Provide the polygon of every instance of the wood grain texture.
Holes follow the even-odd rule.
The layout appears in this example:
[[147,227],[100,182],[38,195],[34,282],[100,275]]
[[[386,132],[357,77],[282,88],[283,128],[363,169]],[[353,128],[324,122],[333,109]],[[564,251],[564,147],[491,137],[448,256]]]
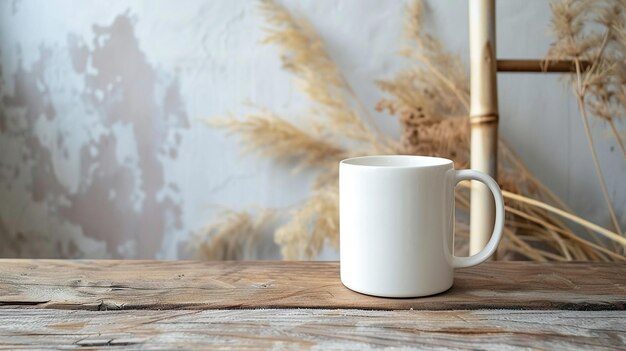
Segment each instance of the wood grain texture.
[[127,309],[226,309],[249,308],[305,308],[397,310],[528,309],[601,310],[623,310],[626,305],[626,264],[608,263],[564,263],[488,262],[480,266],[456,271],[454,287],[445,293],[429,297],[410,299],[388,299],[362,295],[346,289],[339,280],[339,264],[335,262],[278,262],[274,261],[210,262],[178,261],[116,261],[10,260],[0,260],[0,305],[4,308],[40,308],[106,310]]
[[358,350],[384,348],[518,350],[538,349],[587,350],[616,350],[625,348],[626,334],[626,311],[530,311],[508,310],[454,311],[390,311],[282,309],[270,310],[150,311],[78,311],[39,309],[0,309],[0,348],[15,349],[46,346],[46,348],[147,349],[253,349],[351,349]]

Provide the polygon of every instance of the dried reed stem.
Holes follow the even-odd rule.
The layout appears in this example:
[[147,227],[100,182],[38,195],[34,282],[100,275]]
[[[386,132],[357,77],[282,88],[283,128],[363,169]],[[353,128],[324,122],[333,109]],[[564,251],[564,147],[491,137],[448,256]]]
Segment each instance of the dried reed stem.
[[620,147],[620,148],[625,161],[626,159],[626,149],[622,140],[615,126],[613,119],[609,119],[608,122],[610,126],[615,139]]
[[591,222],[552,206],[540,201],[535,200],[524,196],[503,190],[502,193],[505,198],[509,198],[529,205],[538,207],[556,214],[592,230],[604,236],[613,241],[618,242],[624,246],[626,246],[626,238],[623,237]]
[[530,216],[522,211],[516,209],[508,206],[505,206],[507,212],[513,213],[521,217],[534,222],[538,223],[547,228],[550,228],[556,232],[567,237],[568,239],[576,241],[580,243],[584,246],[589,246],[596,250],[601,252],[617,260],[622,261],[626,261],[626,257],[622,256],[607,249],[601,246],[586,240],[575,235],[568,231],[564,230],[534,216]]
[[605,201],[607,205],[612,223],[616,231],[622,235],[622,231],[609,195],[605,179],[600,165],[589,124],[586,108],[584,102],[584,98],[585,90],[581,80],[581,76],[582,74],[579,60],[575,59],[576,72],[578,84],[576,94],[578,105],[583,122],[586,136],[594,164],[595,171],[597,175]]
[[[623,85],[625,79],[618,76],[622,72],[615,69],[620,61],[623,68],[624,46],[620,47],[618,38],[624,34],[624,27],[626,20],[624,9],[624,1],[589,2],[569,0],[563,0],[552,5],[553,18],[552,28],[557,40],[550,49],[548,60],[568,59],[573,61],[576,75],[573,88],[582,119],[586,137],[591,152],[595,170],[609,213],[612,225],[621,236],[622,232],[599,161],[590,126],[586,103],[586,96],[589,92],[595,98],[592,107],[597,116],[608,120],[613,132],[622,150],[622,154],[626,157],[626,153],[622,147],[622,143],[612,121],[614,113],[610,105],[616,94],[613,88],[615,84]],[[590,62],[590,66],[583,70],[582,61]],[[598,33],[595,28],[603,28],[603,32]],[[622,112],[626,107],[622,104],[621,108]],[[589,27],[594,27],[590,32]],[[614,83],[617,78],[618,83]]]

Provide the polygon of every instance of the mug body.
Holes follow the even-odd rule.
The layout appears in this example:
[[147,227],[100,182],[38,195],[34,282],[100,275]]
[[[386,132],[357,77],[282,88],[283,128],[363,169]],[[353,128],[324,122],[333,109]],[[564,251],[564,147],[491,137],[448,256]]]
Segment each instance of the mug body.
[[389,297],[413,297],[430,295],[445,291],[453,285],[454,187],[455,183],[453,162],[447,159],[421,156],[365,156],[345,160],[340,163],[340,268],[342,283],[347,287],[358,292],[371,295]]

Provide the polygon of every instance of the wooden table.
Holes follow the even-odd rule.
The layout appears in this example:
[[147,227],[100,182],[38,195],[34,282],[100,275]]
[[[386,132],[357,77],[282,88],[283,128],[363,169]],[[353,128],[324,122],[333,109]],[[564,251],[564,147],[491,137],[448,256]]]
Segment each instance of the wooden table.
[[231,348],[236,349],[363,349],[393,347],[513,350],[530,348],[549,349],[626,349],[626,264],[572,263],[489,262],[477,267],[457,271],[454,287],[446,293],[430,297],[411,299],[390,299],[365,296],[346,289],[339,281],[338,262],[237,262],[6,260],[0,260],[0,348],[161,349]]

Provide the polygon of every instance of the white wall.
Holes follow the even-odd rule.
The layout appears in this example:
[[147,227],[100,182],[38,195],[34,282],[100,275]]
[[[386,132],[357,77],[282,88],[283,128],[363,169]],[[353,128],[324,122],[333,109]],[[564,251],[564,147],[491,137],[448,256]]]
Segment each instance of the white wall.
[[[242,157],[235,139],[205,127],[199,118],[247,111],[241,103],[249,101],[291,117],[306,110],[307,102],[295,89],[291,77],[281,69],[277,48],[261,45],[263,20],[254,1],[27,1],[0,2],[0,230],[1,256],[170,258],[185,257],[184,248],[191,233],[208,221],[214,213],[213,203],[241,209],[254,204],[282,207],[301,202],[307,195],[308,176],[292,176],[289,170],[252,157]],[[606,226],[608,217],[593,170],[578,111],[566,85],[556,76],[501,74],[499,78],[501,132],[536,174],[580,214]],[[347,1],[282,1],[293,13],[308,18],[326,42],[330,52],[366,106],[372,108],[382,96],[372,81],[390,76],[409,63],[399,58],[406,1],[351,0]],[[550,41],[546,34],[550,16],[548,2],[502,1],[498,2],[498,55],[502,58],[543,58]],[[430,1],[426,26],[452,50],[467,58],[467,3],[455,1]],[[626,188],[623,181],[626,165],[602,123],[595,123],[598,146],[612,197],[625,224]],[[397,134],[399,129],[392,117],[375,114],[381,129]]]

